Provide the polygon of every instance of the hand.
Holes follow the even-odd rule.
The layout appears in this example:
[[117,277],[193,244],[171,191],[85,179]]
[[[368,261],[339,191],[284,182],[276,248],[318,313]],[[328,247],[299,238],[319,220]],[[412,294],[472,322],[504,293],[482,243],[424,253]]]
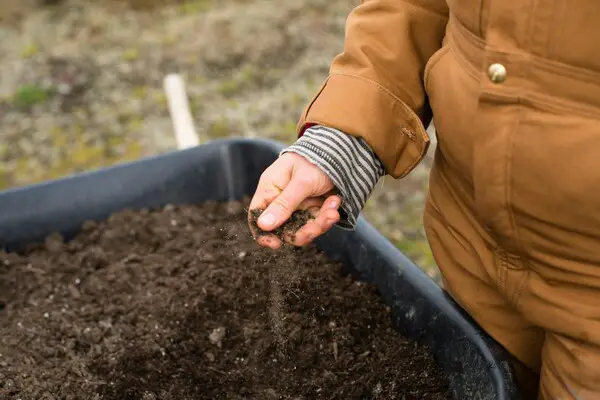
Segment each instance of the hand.
[[[259,228],[265,231],[270,231],[280,226],[297,210],[308,210],[315,218],[299,229],[294,237],[285,241],[297,246],[304,246],[333,227],[340,220],[339,208],[341,204],[341,198],[333,193],[334,186],[328,176],[319,168],[300,155],[293,153],[285,153],[263,172],[256,191],[250,205],[249,210],[261,209],[265,210],[258,219],[257,224]],[[259,245],[276,249],[282,245],[281,241],[273,235],[264,235],[257,238],[257,232],[252,231],[253,235]],[[249,211],[249,222],[251,216]]]

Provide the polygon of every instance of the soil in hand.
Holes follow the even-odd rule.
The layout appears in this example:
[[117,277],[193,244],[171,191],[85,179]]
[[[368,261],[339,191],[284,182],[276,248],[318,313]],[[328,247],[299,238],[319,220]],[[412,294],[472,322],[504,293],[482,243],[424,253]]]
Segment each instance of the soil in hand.
[[[342,274],[341,267],[311,246],[302,249],[288,247],[275,253],[257,246],[248,231],[245,202],[171,207],[156,211],[122,211],[102,223],[86,223],[78,236],[67,243],[54,234],[44,244],[29,247],[19,254],[0,253],[0,399],[186,400],[219,399],[449,399],[447,385],[427,351],[400,336],[391,328],[389,312],[371,287]],[[282,282],[274,292],[273,282]]]
[[303,210],[298,210],[292,213],[289,219],[277,228],[276,228],[271,231],[264,231],[258,226],[257,221],[260,216],[264,211],[264,209],[254,209],[250,211],[250,220],[251,228],[258,236],[269,235],[275,236],[283,242],[285,242],[286,238],[293,239],[298,230],[304,226],[310,220],[314,219],[310,212]]

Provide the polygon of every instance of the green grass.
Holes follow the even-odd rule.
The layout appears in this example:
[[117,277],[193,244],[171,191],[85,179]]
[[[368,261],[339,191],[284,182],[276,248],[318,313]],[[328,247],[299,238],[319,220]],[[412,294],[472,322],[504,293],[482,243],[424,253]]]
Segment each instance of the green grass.
[[49,99],[51,95],[50,91],[44,89],[37,86],[31,85],[27,85],[19,88],[15,94],[13,95],[12,102],[16,107],[26,109],[24,108],[29,108],[37,104],[44,103]]
[[34,42],[29,42],[21,51],[21,56],[24,58],[30,58],[34,56],[39,53],[40,49],[38,45]]
[[205,12],[211,9],[214,5],[212,0],[188,0],[184,2],[179,6],[180,13],[188,15],[201,13]]

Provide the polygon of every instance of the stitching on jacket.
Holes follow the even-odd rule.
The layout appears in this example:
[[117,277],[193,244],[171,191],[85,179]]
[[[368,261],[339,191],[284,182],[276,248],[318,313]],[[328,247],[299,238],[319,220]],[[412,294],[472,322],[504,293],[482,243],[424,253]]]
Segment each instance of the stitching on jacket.
[[418,2],[406,0],[402,0],[402,2],[409,4],[421,10],[435,15],[447,20],[449,16],[449,12],[447,8],[446,7],[446,12],[441,12],[437,10],[435,10],[429,7],[425,7],[420,4],[422,2]]
[[392,92],[376,81],[357,75],[340,72],[331,71],[333,72],[329,75],[336,75],[349,77],[356,78],[369,83],[375,85],[378,90],[387,95],[391,97],[396,103],[400,105],[405,112],[417,123],[417,128],[420,128],[422,136],[425,141],[429,138],[419,118],[413,110],[409,107],[398,97]]
[[446,45],[438,50],[438,51],[431,56],[425,66],[423,78],[423,85],[426,92],[427,92],[427,88],[430,76],[434,68],[441,60],[450,50],[450,46]]
[[[415,158],[404,170],[397,178],[402,178],[409,174],[422,160],[428,149],[430,144],[429,136],[416,113],[394,94],[389,90],[374,80],[360,76],[341,72],[332,71],[329,75],[326,81],[327,83],[334,76],[342,76],[359,79],[360,80],[374,85],[378,90],[380,92],[392,98],[395,105],[400,105],[402,109],[408,118],[407,123],[414,122],[421,139],[419,141],[415,134],[415,140],[410,140],[416,144],[419,151],[419,154]],[[325,88],[325,84],[322,91],[312,100],[310,108],[316,102],[317,98],[321,95]],[[324,125],[328,125],[324,121],[310,119],[310,122],[315,122]],[[307,111],[304,118],[304,123],[306,123],[309,112]],[[403,127],[399,127],[400,131],[405,134],[402,130]]]
[[512,232],[514,236],[515,243],[521,255],[524,254],[524,245],[517,227],[516,219],[513,210],[511,201],[512,197],[512,189],[513,185],[512,172],[512,164],[514,148],[516,143],[515,139],[516,133],[520,127],[523,109],[520,103],[517,107],[517,115],[514,119],[515,123],[510,132],[508,147],[506,156],[505,179],[505,196],[506,202],[505,206],[507,211]]

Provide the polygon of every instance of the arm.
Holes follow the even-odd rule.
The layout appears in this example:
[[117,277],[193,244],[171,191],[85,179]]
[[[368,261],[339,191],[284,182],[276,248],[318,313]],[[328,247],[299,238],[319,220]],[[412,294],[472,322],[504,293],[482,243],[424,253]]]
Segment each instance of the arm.
[[[257,221],[260,228],[268,231],[280,226],[302,202],[312,197],[325,195],[335,184],[344,197],[343,211],[347,214],[341,226],[352,227],[358,213],[375,184],[371,185],[384,171],[396,178],[404,177],[419,163],[427,151],[429,139],[425,129],[431,117],[422,79],[426,63],[441,46],[448,17],[447,0],[361,0],[361,4],[353,10],[347,21],[344,51],[333,60],[328,78],[304,111],[298,125],[299,140],[287,151],[304,155],[281,157],[267,169],[261,178],[250,209],[268,207]],[[296,244],[301,245],[326,232],[340,217],[334,195],[324,201],[319,215],[314,222],[306,224],[296,235]],[[360,159],[348,168],[348,158],[354,145],[364,147],[362,162],[373,167],[360,171]],[[262,244],[276,248],[280,242]],[[359,189],[362,183],[368,186]]]
[[423,84],[423,73],[428,60],[441,46],[448,17],[448,7],[445,0],[362,0],[360,5],[353,10],[347,20],[344,51],[333,60],[329,76],[317,94],[306,108],[298,124],[298,132],[301,137],[306,129],[315,125],[326,126],[364,140],[381,161],[387,173],[397,178],[407,175],[423,159],[429,144],[429,138],[425,130],[431,119],[427,98]]

